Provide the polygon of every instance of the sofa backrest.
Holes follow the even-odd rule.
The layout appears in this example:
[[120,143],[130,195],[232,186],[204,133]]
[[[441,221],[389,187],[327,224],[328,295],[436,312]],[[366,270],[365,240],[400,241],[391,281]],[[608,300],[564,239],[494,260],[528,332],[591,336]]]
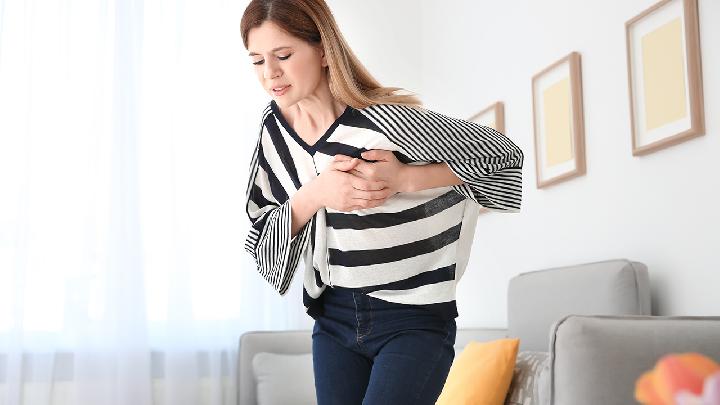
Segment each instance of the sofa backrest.
[[508,336],[520,338],[520,350],[549,351],[549,345],[551,326],[562,318],[570,314],[585,315],[651,315],[650,287],[647,268],[644,264],[624,259],[613,259],[604,261],[567,266],[522,273],[512,278],[509,284],[507,301],[508,309]]

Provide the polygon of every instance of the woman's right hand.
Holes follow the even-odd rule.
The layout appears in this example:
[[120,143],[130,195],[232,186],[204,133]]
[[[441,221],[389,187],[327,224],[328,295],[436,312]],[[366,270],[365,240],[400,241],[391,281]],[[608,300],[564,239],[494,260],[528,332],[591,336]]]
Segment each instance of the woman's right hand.
[[360,159],[356,158],[345,161],[332,161],[318,177],[313,180],[314,193],[318,201],[319,205],[343,212],[351,211],[359,209],[372,208],[382,205],[393,192],[381,181],[369,181],[349,173],[359,163]]

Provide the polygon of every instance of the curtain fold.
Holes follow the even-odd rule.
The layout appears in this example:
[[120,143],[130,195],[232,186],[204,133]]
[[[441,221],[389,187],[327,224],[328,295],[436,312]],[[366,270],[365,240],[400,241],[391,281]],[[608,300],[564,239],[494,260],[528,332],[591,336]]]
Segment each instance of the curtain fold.
[[240,335],[247,330],[310,329],[313,321],[303,311],[299,278],[283,298],[267,286],[242,246],[250,223],[243,208],[249,163],[265,98],[254,76],[239,35],[239,20],[247,1],[202,0],[0,0],[0,404],[133,404],[236,404],[237,346]]

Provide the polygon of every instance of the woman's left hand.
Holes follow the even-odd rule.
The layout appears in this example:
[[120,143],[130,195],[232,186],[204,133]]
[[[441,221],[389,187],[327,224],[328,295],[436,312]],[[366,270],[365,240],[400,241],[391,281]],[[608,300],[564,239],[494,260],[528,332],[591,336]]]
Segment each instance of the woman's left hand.
[[[400,162],[390,150],[375,149],[366,151],[361,154],[362,158],[368,160],[374,160],[375,162],[360,161],[354,169],[348,172],[349,173],[370,181],[376,181],[383,182],[386,188],[390,189],[392,195],[396,193],[406,191],[408,169],[410,166]],[[346,155],[338,154],[333,157],[335,161],[351,160],[353,158]]]

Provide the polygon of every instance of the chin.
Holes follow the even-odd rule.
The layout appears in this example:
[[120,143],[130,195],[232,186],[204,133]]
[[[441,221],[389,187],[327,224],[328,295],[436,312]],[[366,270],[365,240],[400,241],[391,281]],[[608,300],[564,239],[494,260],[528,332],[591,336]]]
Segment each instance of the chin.
[[291,106],[295,104],[298,100],[290,99],[286,98],[282,96],[276,99],[273,95],[273,98],[278,106],[282,108],[286,108]]

